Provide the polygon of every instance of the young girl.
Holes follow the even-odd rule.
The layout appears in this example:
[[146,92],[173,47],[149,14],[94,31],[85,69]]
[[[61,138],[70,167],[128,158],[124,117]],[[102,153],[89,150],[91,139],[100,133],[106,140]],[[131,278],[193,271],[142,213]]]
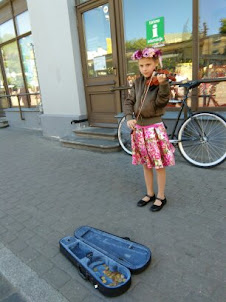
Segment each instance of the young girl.
[[[158,64],[161,63],[161,50],[153,48],[146,48],[143,50],[138,50],[133,54],[132,59],[138,61],[140,72],[142,76],[135,80],[130,93],[124,103],[124,112],[126,116],[128,126],[132,131],[131,137],[132,147],[132,164],[136,165],[143,164],[144,176],[147,193],[142,199],[138,201],[137,206],[141,207],[146,205],[152,201],[154,202],[150,209],[154,212],[161,210],[167,201],[165,195],[165,188],[166,176],[165,167],[170,166],[175,164],[174,155],[174,147],[169,141],[164,125],[161,118],[164,113],[164,109],[169,101],[170,91],[170,87],[164,74],[157,75],[159,85],[150,85],[155,70]],[[153,181],[153,168],[156,170],[158,189],[157,195],[154,194]],[[133,112],[135,115],[135,119],[133,119]]]

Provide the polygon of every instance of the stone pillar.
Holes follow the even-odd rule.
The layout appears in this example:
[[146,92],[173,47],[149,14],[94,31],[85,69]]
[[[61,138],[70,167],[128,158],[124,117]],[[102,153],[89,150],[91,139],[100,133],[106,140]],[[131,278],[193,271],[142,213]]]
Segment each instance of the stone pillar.
[[71,120],[76,119],[83,119],[87,117],[84,87],[82,73],[81,61],[74,3],[74,0],[63,0],[59,1],[51,0],[41,0],[35,1],[31,0],[27,0],[28,7],[30,18],[33,39],[42,99],[43,113],[41,116],[42,129],[45,136],[53,136],[60,137],[71,134]]

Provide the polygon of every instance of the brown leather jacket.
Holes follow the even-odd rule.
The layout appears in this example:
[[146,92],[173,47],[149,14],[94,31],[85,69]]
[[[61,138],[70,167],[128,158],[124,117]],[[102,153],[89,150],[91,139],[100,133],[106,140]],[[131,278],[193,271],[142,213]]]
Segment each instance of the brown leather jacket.
[[[137,125],[142,125],[144,126],[156,123],[161,122],[161,117],[164,113],[166,109],[164,109],[168,102],[170,97],[170,86],[168,82],[157,86],[150,86],[147,94],[142,108],[141,113],[137,121]],[[127,120],[132,119],[133,112],[137,116],[140,109],[141,98],[146,84],[146,78],[142,76],[140,78],[136,79],[131,89],[129,94],[124,103],[123,110]]]

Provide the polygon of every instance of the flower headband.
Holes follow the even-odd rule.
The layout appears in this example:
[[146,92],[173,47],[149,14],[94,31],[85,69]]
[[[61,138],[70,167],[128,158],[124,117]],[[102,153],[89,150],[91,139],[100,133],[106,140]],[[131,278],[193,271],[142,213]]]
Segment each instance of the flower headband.
[[161,66],[162,68],[162,53],[160,49],[154,48],[146,48],[142,50],[139,50],[135,51],[131,57],[132,60],[139,60],[143,58],[158,58]]

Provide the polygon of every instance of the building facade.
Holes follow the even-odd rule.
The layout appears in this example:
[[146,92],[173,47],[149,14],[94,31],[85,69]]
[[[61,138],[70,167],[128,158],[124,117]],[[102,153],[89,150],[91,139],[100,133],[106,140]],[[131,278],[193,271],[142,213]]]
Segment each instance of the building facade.
[[[206,78],[216,78],[225,77],[226,57],[226,9],[224,0],[218,0],[213,6],[211,0],[161,1],[161,5],[151,0],[140,1],[136,0],[62,0],[58,1],[50,0],[0,0],[0,106],[10,125],[41,130],[45,136],[58,137],[71,134],[72,128],[86,125],[106,127],[117,127],[117,121],[115,116],[122,111],[123,101],[133,80],[139,75],[137,63],[131,60],[132,53],[137,49],[158,44],[163,53],[163,67],[176,75],[176,81]],[[226,112],[226,81],[203,84],[195,91],[189,102],[194,110],[205,110]],[[175,85],[172,89],[172,97],[181,98],[184,92]],[[177,111],[177,107],[169,107],[168,111]],[[71,120],[79,122],[72,126]]]

